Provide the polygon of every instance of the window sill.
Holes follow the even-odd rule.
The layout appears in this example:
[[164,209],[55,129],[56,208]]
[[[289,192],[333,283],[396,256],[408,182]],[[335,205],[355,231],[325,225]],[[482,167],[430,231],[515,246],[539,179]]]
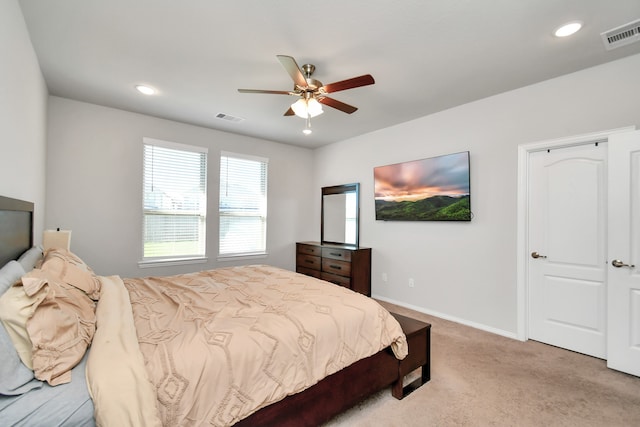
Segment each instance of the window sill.
[[261,253],[239,254],[218,255],[217,261],[223,262],[228,261],[232,261],[245,259],[249,260],[250,259],[262,259],[267,258],[268,254],[265,252]]
[[172,259],[157,260],[139,261],[138,264],[139,268],[148,268],[166,266],[183,265],[196,264],[200,264],[208,262],[208,258],[203,257],[201,258],[194,258]]

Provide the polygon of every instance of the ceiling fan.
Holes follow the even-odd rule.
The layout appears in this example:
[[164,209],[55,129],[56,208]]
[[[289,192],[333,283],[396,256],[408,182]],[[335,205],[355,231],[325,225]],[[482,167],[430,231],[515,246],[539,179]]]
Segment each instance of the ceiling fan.
[[311,77],[316,67],[311,64],[305,64],[300,68],[293,57],[284,55],[277,55],[278,59],[295,83],[292,91],[246,89],[237,89],[241,93],[279,94],[300,97],[283,115],[288,116],[297,115],[308,120],[312,117],[322,113],[322,104],[349,114],[355,112],[357,108],[327,96],[327,94],[368,85],[375,83],[374,78],[368,74],[325,85]]

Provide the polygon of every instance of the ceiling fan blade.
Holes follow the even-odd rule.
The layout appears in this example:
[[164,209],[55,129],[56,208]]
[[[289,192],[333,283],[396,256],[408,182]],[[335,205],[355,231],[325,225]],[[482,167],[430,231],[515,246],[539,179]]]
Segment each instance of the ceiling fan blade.
[[248,89],[238,89],[238,92],[243,93],[250,93],[271,94],[275,94],[292,95],[293,93],[289,91],[269,90]]
[[368,74],[329,84],[326,85],[320,88],[320,92],[329,93],[345,90],[368,85],[374,84],[375,82],[374,78]]
[[290,56],[282,55],[277,55],[277,57],[285,69],[294,81],[295,85],[301,88],[306,88],[308,85],[306,80],[294,58]]
[[290,107],[284,114],[284,116],[291,116],[295,115],[295,114],[292,108]]
[[315,99],[317,99],[320,103],[339,110],[344,112],[348,114],[352,114],[353,112],[357,111],[357,107],[355,107],[329,97],[319,97]]

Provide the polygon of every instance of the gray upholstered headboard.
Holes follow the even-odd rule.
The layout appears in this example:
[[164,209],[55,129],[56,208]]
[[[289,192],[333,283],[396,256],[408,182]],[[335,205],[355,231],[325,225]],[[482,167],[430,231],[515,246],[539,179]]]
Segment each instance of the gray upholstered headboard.
[[0,268],[9,261],[16,259],[23,253],[33,245],[33,219],[34,203],[0,196]]

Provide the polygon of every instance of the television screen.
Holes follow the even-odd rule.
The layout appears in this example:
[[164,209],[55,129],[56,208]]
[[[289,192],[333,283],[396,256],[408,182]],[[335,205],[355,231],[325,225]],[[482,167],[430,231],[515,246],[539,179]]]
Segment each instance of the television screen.
[[470,196],[470,172],[469,151],[378,167],[374,167],[375,203],[376,220],[401,221],[471,221]]

